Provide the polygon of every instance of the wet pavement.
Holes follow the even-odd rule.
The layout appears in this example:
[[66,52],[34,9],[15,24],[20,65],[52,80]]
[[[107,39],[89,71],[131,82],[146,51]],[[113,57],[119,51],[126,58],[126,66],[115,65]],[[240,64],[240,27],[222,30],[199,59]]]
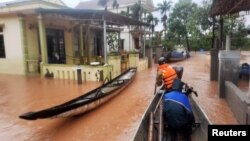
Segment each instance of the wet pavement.
[[[35,76],[22,76],[0,75],[0,139],[6,141],[11,141],[15,140],[22,141],[93,141],[129,141],[134,135],[138,127],[143,114],[153,98],[154,87],[156,75],[156,65],[152,68],[138,73],[134,81],[121,93],[100,107],[88,113],[76,117],[61,119],[47,119],[31,121],[23,120],[18,118],[19,115],[29,111],[38,110],[56,105],[72,99],[97,87],[102,84],[95,82],[89,82],[79,85],[72,81],[67,81],[46,79]],[[175,63],[170,65],[180,65],[184,67],[183,80],[191,85],[198,92],[199,96],[193,98],[204,111],[209,119],[214,124],[237,124],[236,120],[224,99],[220,99],[217,93],[217,82],[209,80],[209,53],[191,53],[192,57],[184,61]]]

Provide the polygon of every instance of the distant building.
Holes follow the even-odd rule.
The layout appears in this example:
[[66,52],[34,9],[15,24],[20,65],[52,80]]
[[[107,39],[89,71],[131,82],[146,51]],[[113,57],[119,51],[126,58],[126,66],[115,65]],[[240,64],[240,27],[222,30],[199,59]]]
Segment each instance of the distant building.
[[[120,34],[120,39],[119,44],[121,49],[123,50],[130,51],[132,50],[143,51],[143,40],[142,36],[144,33],[144,29],[138,29],[137,27],[133,27],[127,28],[129,27],[124,27],[124,29]],[[123,11],[125,12],[129,11],[131,14],[131,7],[136,3],[141,5],[143,9],[144,9],[148,12],[152,12],[154,9],[153,1],[151,0],[117,0],[117,2],[118,6],[116,7],[113,6],[113,1],[111,0],[107,3],[107,10],[112,12],[115,13],[119,14]],[[78,9],[105,9],[105,7],[98,4],[98,1],[100,0],[88,0],[90,1],[81,2],[75,7]]]

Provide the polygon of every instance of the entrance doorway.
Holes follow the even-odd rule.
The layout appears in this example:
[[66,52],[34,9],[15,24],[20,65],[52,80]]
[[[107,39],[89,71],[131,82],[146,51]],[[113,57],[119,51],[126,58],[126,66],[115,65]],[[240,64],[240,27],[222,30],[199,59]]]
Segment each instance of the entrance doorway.
[[49,29],[46,29],[47,46],[48,56],[48,63],[51,64],[64,64],[66,63],[65,46],[64,34],[64,30],[58,29],[52,29],[48,28]]

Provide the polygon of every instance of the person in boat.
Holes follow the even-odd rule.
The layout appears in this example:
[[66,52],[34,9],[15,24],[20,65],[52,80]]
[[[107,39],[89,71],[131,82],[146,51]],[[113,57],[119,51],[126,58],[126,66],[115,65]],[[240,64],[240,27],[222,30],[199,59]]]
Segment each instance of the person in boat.
[[188,95],[182,92],[182,90],[184,83],[179,80],[180,79],[175,79],[173,83],[172,91],[165,93],[163,97],[163,113],[164,121],[166,121],[168,129],[169,129],[172,141],[177,140],[177,133],[180,132],[182,133],[185,141],[191,141],[191,138],[192,126],[195,125],[195,120],[191,106],[188,97]]
[[156,82],[157,86],[161,86],[163,82],[164,84],[164,88],[168,91],[169,91],[173,88],[172,87],[173,82],[177,77],[178,76],[176,70],[168,64],[166,63],[166,59],[164,57],[160,57],[158,60],[158,64],[159,64],[157,75]]

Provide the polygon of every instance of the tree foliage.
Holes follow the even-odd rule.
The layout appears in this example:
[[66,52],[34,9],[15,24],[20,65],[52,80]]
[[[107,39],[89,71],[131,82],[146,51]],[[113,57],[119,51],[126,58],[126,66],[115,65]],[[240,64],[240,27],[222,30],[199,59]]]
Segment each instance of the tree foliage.
[[157,5],[157,9],[156,10],[160,11],[161,15],[162,15],[161,20],[162,23],[164,28],[166,29],[167,27],[167,20],[168,16],[167,18],[167,13],[170,9],[171,7],[171,3],[173,2],[165,0],[163,1],[164,2]]
[[[171,32],[175,33],[177,38],[181,38],[184,37],[186,42],[187,49],[190,51],[190,48],[189,39],[188,39],[192,32],[192,26],[198,26],[195,23],[195,22],[192,18],[193,15],[197,9],[197,4],[194,3],[190,0],[179,0],[179,1],[174,7],[172,13],[170,13],[169,24],[169,28]],[[193,27],[195,28],[197,27]]]

